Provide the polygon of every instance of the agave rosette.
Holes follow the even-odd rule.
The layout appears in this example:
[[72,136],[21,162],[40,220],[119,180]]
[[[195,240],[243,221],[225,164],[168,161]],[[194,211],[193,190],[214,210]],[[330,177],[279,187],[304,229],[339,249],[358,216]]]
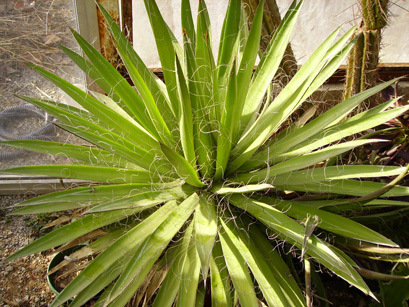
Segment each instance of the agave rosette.
[[[106,94],[86,93],[58,77],[36,66],[32,68],[59,87],[80,104],[82,109],[55,102],[26,97],[22,98],[43,109],[59,120],[58,126],[88,141],[92,146],[86,146],[40,141],[10,141],[5,144],[72,158],[80,162],[68,165],[31,166],[2,170],[8,173],[42,175],[91,181],[90,185],[56,192],[28,200],[18,205],[14,214],[28,214],[84,208],[83,216],[39,239],[12,255],[9,260],[74,242],[88,241],[94,231],[102,228],[105,234],[90,241],[80,255],[98,255],[60,294],[50,306],[57,306],[75,297],[70,306],[79,306],[105,288],[96,306],[124,306],[139,289],[140,297],[154,306],[194,306],[202,304],[209,295],[214,306],[234,306],[237,299],[242,306],[259,306],[259,301],[269,306],[305,306],[303,293],[277,249],[277,242],[285,242],[301,251],[303,258],[319,263],[365,293],[373,295],[356,270],[357,265],[342,251],[313,233],[314,228],[375,246],[398,247],[390,239],[341,214],[343,209],[386,206],[406,206],[406,203],[384,198],[409,194],[408,188],[394,184],[386,185],[371,179],[406,174],[407,168],[369,165],[323,166],[323,162],[363,145],[380,140],[363,138],[348,138],[400,115],[408,110],[409,106],[391,108],[394,100],[352,116],[353,110],[368,97],[393,84],[394,80],[384,83],[346,100],[307,123],[299,122],[289,126],[285,124],[294,111],[335,72],[353,46],[353,28],[340,36],[338,28],[321,44],[288,84],[272,99],[268,94],[293,30],[302,2],[293,2],[254,71],[259,46],[264,4],[259,5],[249,30],[240,1],[230,1],[222,30],[217,59],[213,56],[208,12],[204,1],[200,1],[195,27],[189,1],[182,0],[183,43],[179,43],[164,21],[154,0],[144,0],[157,45],[165,82],[156,77],[145,65],[104,8],[99,5],[134,87],[130,85],[108,61],[74,30],[73,34],[84,52],[83,57],[62,46],[65,53],[95,81]],[[326,195],[322,199],[282,197],[282,191],[292,191],[302,195]]]

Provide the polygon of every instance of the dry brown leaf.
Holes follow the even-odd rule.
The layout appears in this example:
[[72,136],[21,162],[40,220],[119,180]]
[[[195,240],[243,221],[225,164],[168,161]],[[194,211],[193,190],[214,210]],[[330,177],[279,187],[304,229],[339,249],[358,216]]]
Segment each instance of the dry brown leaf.
[[25,12],[33,10],[35,5],[35,0],[16,0],[14,4],[14,9],[16,10]]
[[10,66],[10,63],[7,63],[5,66],[7,75],[8,75],[18,72],[18,70],[16,70]]
[[151,280],[149,284],[148,288],[146,292],[146,301],[150,302],[149,301],[160,287],[162,284],[169,270],[169,266],[165,265],[163,267],[158,270],[154,272],[154,275]]
[[56,251],[59,252],[66,249],[70,248],[70,247],[78,245],[82,243],[96,238],[101,237],[107,234],[108,233],[100,229],[95,229],[97,230],[91,231],[91,232],[77,238],[78,239],[73,240],[57,249]]
[[69,255],[68,259],[72,259],[71,261],[67,260],[64,260],[50,270],[47,274],[48,276],[59,270],[64,267],[73,262],[73,260],[77,261],[86,258],[94,253],[93,249],[88,246],[84,246],[84,247],[80,249]]
[[44,37],[43,36],[43,41],[45,45],[46,45],[50,44],[55,43],[61,40],[61,38],[54,34],[50,34],[48,35]]
[[42,226],[42,230],[59,225],[70,221],[72,217],[64,215],[54,220],[43,227]]

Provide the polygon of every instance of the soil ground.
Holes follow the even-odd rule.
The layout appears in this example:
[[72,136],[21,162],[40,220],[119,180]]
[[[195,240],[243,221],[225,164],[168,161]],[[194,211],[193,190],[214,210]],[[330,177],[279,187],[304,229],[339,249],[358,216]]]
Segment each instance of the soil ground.
[[[10,262],[0,263],[0,306],[47,306],[55,296],[49,289],[46,278],[47,267],[52,255],[40,254],[35,254]],[[5,216],[10,210],[6,208],[15,203],[23,200],[26,196],[5,196],[1,198],[0,215],[1,219],[0,224],[0,244],[1,248],[0,255],[1,262],[6,258],[32,241],[37,235],[34,230],[39,226],[36,217],[18,216]]]

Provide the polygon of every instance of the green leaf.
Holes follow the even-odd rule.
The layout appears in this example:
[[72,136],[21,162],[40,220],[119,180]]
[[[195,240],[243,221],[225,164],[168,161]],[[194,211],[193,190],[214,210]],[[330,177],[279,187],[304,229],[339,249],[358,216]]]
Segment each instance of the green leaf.
[[216,236],[218,231],[217,220],[217,216],[215,208],[215,200],[208,193],[204,193],[200,195],[199,207],[197,207],[194,220],[195,232],[195,241],[196,247],[200,260],[203,280],[207,279],[212,251],[215,241]]
[[239,193],[237,194],[249,193],[253,193],[258,191],[262,191],[274,188],[274,186],[269,184],[255,184],[253,185],[246,185],[238,187],[225,187],[218,185],[213,186],[211,190],[214,193],[220,195],[225,195]]
[[155,307],[172,306],[174,302],[179,289],[180,281],[180,272],[182,271],[185,257],[192,237],[193,223],[191,223],[186,229],[180,242],[181,243],[177,245],[174,257],[170,259],[172,260],[169,270],[164,280],[162,285],[159,290],[154,302],[152,306]]
[[314,216],[318,217],[318,221],[319,223],[317,227],[346,237],[382,245],[398,247],[396,244],[382,235],[362,225],[351,220],[351,219],[328,212],[302,205],[296,202],[280,200],[272,197],[264,197],[260,199],[263,203],[271,206],[279,210],[298,220],[304,220],[308,218],[308,216]]
[[294,7],[296,0],[293,3],[293,8],[288,11],[286,17],[275,32],[265,52],[261,58],[254,76],[251,83],[245,102],[241,119],[241,133],[246,126],[247,126],[254,114],[256,114],[262,102],[265,93],[277,71],[283,55],[288,44],[294,27],[299,14],[302,1],[301,1]]
[[99,205],[94,206],[86,212],[90,213],[106,211],[121,209],[134,208],[154,205],[173,200],[175,200],[187,197],[193,193],[194,191],[191,186],[186,185],[167,190],[152,191],[144,192],[131,196],[120,199],[115,200],[106,202]]
[[97,3],[109,25],[112,33],[117,43],[121,42],[121,44],[126,46],[125,52],[130,61],[127,65],[134,65],[136,70],[138,71],[143,78],[145,83],[155,100],[159,111],[172,133],[176,127],[176,118],[168,97],[165,84],[150,70],[146,66],[125,37],[117,24],[106,11],[102,7],[99,3]]
[[238,249],[231,240],[228,234],[224,230],[220,230],[219,235],[223,251],[224,256],[229,273],[235,289],[238,295],[241,306],[249,306],[258,307],[258,301],[255,292],[254,287],[245,259],[241,255]]
[[252,238],[241,236],[241,240],[250,246],[250,251],[255,250],[255,253],[261,253],[263,259],[270,268],[278,282],[289,305],[290,306],[305,306],[305,301],[303,295],[289,268],[278,251],[274,248],[275,246],[268,239],[265,234],[265,229],[260,230],[260,225],[254,225],[248,217],[246,217],[241,220],[237,220],[242,230],[245,225],[250,225],[249,232]]
[[[134,254],[127,259],[127,264],[123,272],[111,287],[105,291],[101,297],[98,300],[96,307],[101,306],[125,306],[130,299],[134,296],[139,286],[145,279],[151,270],[155,270],[154,266],[157,259],[156,257],[143,257],[139,261],[141,251],[148,242],[150,238],[147,238],[140,244]],[[118,292],[118,284],[126,278],[132,278],[125,284],[120,285],[121,288]],[[135,260],[139,260],[136,264]]]
[[230,223],[221,220],[221,224],[224,230],[233,244],[238,249],[248,265],[258,284],[269,306],[288,306],[288,303],[276,278],[261,254],[254,245],[250,245],[249,241],[247,238],[247,233],[244,234]]
[[[73,107],[64,104],[41,100],[23,96],[19,97],[37,106],[46,111],[64,123],[82,126],[76,122],[86,123],[85,122],[94,124],[94,130],[96,124],[107,129],[104,130],[114,130],[115,134],[119,134],[126,137],[135,144],[146,149],[158,149],[158,142],[144,128],[135,121],[131,122],[110,108],[93,97],[78,89],[69,83],[47,72],[43,72],[49,74],[46,77],[67,92],[72,91],[71,96],[89,112],[80,111]],[[39,71],[40,67],[35,69]],[[42,71],[39,72],[43,75]],[[89,124],[84,127],[88,127]]]
[[162,252],[188,219],[198,204],[199,200],[197,194],[193,194],[179,205],[154,231],[138,249],[132,257],[123,273],[116,282],[109,294],[109,300],[104,303],[113,306],[124,306],[132,297],[144,279],[145,275],[149,272],[150,268],[160,256]]
[[192,50],[195,50],[196,37],[194,24],[192,14],[190,3],[190,0],[182,0],[181,5],[181,22],[184,34],[185,33],[186,33],[185,40],[185,44],[187,43],[192,45]]
[[242,13],[240,1],[229,1],[229,2],[223,24],[220,38],[218,58],[217,62],[218,70],[218,79],[222,79],[225,75],[229,73],[228,69],[233,61],[234,54],[238,53],[237,52],[237,41],[239,36],[240,26],[241,13]]
[[144,102],[135,90],[131,86],[112,65],[110,62],[109,62],[83,38],[76,32],[72,30],[74,37],[84,52],[106,81],[112,87],[115,92],[121,99],[121,101],[131,113],[138,122],[140,124],[156,138],[154,139],[161,140],[152,119],[144,111],[146,107]]
[[215,154],[213,137],[214,131],[212,124],[215,117],[213,94],[215,64],[212,51],[211,43],[211,34],[210,23],[207,8],[204,1],[199,1],[198,8],[197,25],[195,62],[193,74],[194,78],[192,83],[192,96],[198,96],[197,100],[195,118],[195,131],[194,135],[195,141],[195,148],[197,153],[198,163],[198,168],[201,174],[205,178],[210,178],[214,174],[215,162]]
[[68,242],[91,231],[110,224],[119,221],[147,208],[145,207],[142,207],[134,209],[113,211],[101,213],[97,215],[89,215],[73,222],[67,225],[57,229],[26,246],[5,260],[9,261],[21,257],[40,252],[54,247]]
[[81,307],[89,300],[96,297],[99,293],[101,291],[114,281],[123,271],[125,268],[125,264],[122,260],[118,260],[113,264],[104,272],[92,283],[88,286],[76,296],[70,305],[72,307]]
[[291,183],[292,185],[299,184],[305,184],[305,183],[345,179],[374,178],[395,176],[400,174],[404,171],[404,167],[369,165],[342,165],[338,166],[335,166],[312,168],[294,172],[287,173],[275,176],[274,180],[274,184],[283,185],[281,184]]
[[50,176],[60,178],[69,178],[102,182],[113,183],[143,183],[152,182],[156,176],[148,171],[140,170],[124,169],[109,167],[90,166],[80,165],[36,165],[32,166],[18,167],[0,170],[0,173]]
[[[334,199],[332,200],[323,200],[303,201],[299,201],[304,205],[316,208],[322,208],[326,211],[337,213],[344,211],[353,209],[357,207],[362,208],[362,204],[355,202],[345,203],[345,199]],[[375,199],[363,204],[368,208],[383,208],[399,206],[408,206],[408,202],[392,200],[379,199]]]
[[[365,118],[360,118],[359,122],[350,120],[334,126],[331,126],[319,133],[314,135],[312,139],[308,139],[295,146],[291,152],[283,153],[281,156],[289,157],[290,156],[295,156],[310,151],[346,137],[377,126],[404,113],[409,110],[409,106],[407,106],[385,111]],[[276,156],[280,157],[280,155]]]
[[[151,89],[146,83],[142,75],[147,71],[142,68],[141,72],[135,64],[135,54],[130,50],[133,50],[131,43],[127,40],[114,20],[110,17],[108,12],[98,3],[101,11],[108,23],[111,34],[115,40],[115,44],[117,48],[122,60],[126,67],[128,73],[142,100],[155,128],[159,135],[162,142],[170,146],[174,145],[174,140],[156,104],[155,99],[156,98],[150,90]],[[151,78],[146,78],[149,83]],[[159,90],[157,93],[161,93]]]
[[[280,238],[294,244],[300,249],[302,249],[304,238],[305,228],[277,209],[262,202],[244,198],[238,195],[232,195],[229,200],[236,206],[250,213],[270,228],[275,231]],[[311,236],[306,245],[307,253],[329,269],[348,282],[362,291],[367,294],[372,294],[368,287],[351,265],[351,260],[334,253],[327,245],[315,236]]]
[[[119,128],[112,129],[109,125],[106,127],[100,123],[97,124],[98,120],[91,118],[94,116],[88,116],[89,112],[83,112],[79,113],[71,111],[69,106],[36,99],[26,99],[24,96],[23,98],[41,108],[67,125],[57,124],[60,126],[70,130],[74,133],[83,138],[91,138],[88,141],[102,148],[107,147],[107,150],[112,152],[111,146],[116,147],[116,154],[123,157],[128,160],[136,161],[139,166],[142,163],[149,163],[148,157],[153,158],[161,153],[158,143],[133,124],[132,127],[117,125],[122,128],[119,133],[115,133]],[[112,116],[112,120],[128,122],[116,113]],[[133,137],[136,137],[140,140],[134,142]],[[144,158],[134,157],[142,154]],[[134,134],[130,138],[129,134]]]
[[86,204],[85,204],[69,202],[57,202],[59,203],[43,204],[34,206],[30,206],[18,209],[10,213],[10,215],[18,215],[35,214],[46,213],[70,210],[86,207],[93,204],[92,203]]
[[[315,183],[314,182],[298,185],[294,185],[290,183],[276,185],[276,188],[293,191],[300,191],[314,193],[330,193],[344,195],[361,196],[365,196],[371,193],[373,193],[385,187],[385,184],[376,182],[365,181],[355,180],[349,180],[346,179],[342,180],[334,180]],[[393,197],[404,196],[409,195],[409,188],[405,186],[395,186],[383,195],[383,197]]]
[[[95,145],[120,156],[146,170],[149,170],[153,173],[157,171],[169,173],[169,165],[164,164],[159,158],[156,151],[153,150],[149,151],[135,145],[124,138],[111,132],[95,127],[90,128],[90,131],[80,126],[80,128],[75,127],[62,124],[58,124],[58,126],[86,140]],[[92,129],[98,129],[96,130],[91,130]]]
[[[316,67],[322,65],[322,61],[338,31],[339,29],[331,34],[316,50],[285,88],[280,93],[274,101],[258,119],[254,124],[250,122],[251,126],[247,130],[241,138],[232,152],[232,156],[236,158],[231,162],[228,173],[232,172],[241,166],[247,159],[251,157],[254,153],[278,128],[284,121],[295,109],[301,103],[300,99],[319,72]],[[276,116],[276,114],[281,114],[281,116]]]
[[182,307],[186,307],[190,306],[195,307],[196,299],[196,295],[198,291],[198,285],[200,272],[201,262],[195,244],[195,240],[191,240],[190,245],[188,249],[184,260],[183,267],[181,273],[181,277],[177,302],[177,306]]
[[[329,77],[333,75],[338,68],[346,58],[355,44],[355,39],[351,40],[351,36],[355,33],[356,27],[353,27],[345,33],[329,50],[327,53],[327,57],[329,60],[314,79],[308,89],[300,100],[303,101],[313,94]],[[350,42],[346,44],[349,40]]]
[[180,64],[179,60],[176,56],[176,70],[178,77],[178,84],[180,91],[180,103],[179,108],[180,112],[179,117],[180,137],[185,158],[196,169],[196,158],[193,137],[193,123],[191,103],[189,94],[185,79]]
[[243,165],[242,170],[245,171],[257,166],[263,164],[272,157],[287,151],[291,148],[303,141],[311,137],[330,125],[334,125],[345,118],[350,112],[366,99],[385,88],[396,82],[396,79],[387,82],[360,93],[336,105],[332,108],[319,116],[299,129],[285,136],[274,144],[256,155]]
[[[254,16],[254,17],[248,39],[245,46],[237,75],[237,97],[233,112],[234,112],[233,118],[237,119],[231,124],[233,125],[232,129],[233,133],[232,140],[233,144],[237,142],[239,131],[243,130],[240,127],[241,115],[243,111],[244,104],[249,87],[256,59],[258,54],[261,35],[260,35],[262,26],[264,1],[261,1]],[[246,24],[243,28],[247,28]]]
[[105,202],[109,201],[120,200],[126,197],[130,197],[143,192],[151,192],[157,190],[171,189],[182,185],[184,181],[176,181],[168,183],[137,183],[125,184],[103,185],[97,185],[85,187],[80,187],[39,196],[38,197],[29,199],[18,204],[15,206],[33,206],[41,204],[54,204],[60,202],[82,202],[86,204],[90,202]]
[[212,256],[210,260],[210,269],[212,305],[216,307],[229,307],[233,306],[233,298],[231,295],[232,293],[230,283],[230,279],[222,249],[220,241],[216,241],[214,247],[212,251]]
[[179,176],[192,186],[199,187],[203,187],[206,185],[201,182],[196,171],[186,159],[162,143],[161,146],[162,150],[168,160],[174,167]]
[[236,182],[251,183],[263,181],[271,178],[271,184],[274,180],[274,176],[284,174],[311,166],[330,158],[338,155],[359,146],[378,141],[383,141],[381,140],[356,140],[354,141],[344,142],[336,145],[330,146],[320,150],[293,158],[258,171],[242,174],[238,174],[236,178]]
[[223,176],[227,166],[231,148],[233,144],[232,145],[233,129],[233,123],[239,120],[233,116],[238,115],[235,111],[237,96],[236,61],[234,59],[233,66],[230,73],[230,78],[227,90],[227,94],[222,112],[220,124],[220,129],[218,139],[217,148],[216,167],[215,180],[220,180]]
[[[58,296],[52,303],[50,306],[58,306],[77,294],[88,286],[114,263],[119,259],[126,256],[128,252],[135,248],[138,244],[145,240],[160,224],[168,218],[177,207],[176,202],[169,202],[124,235],[110,246],[87,266]],[[111,214],[111,212],[105,213],[98,213],[98,216],[103,216],[107,214]],[[118,211],[123,212],[123,210],[119,210]]]
[[209,130],[209,125],[208,121],[200,120],[206,118],[205,111],[206,111],[202,85],[200,83],[197,64],[193,48],[193,44],[184,34],[184,41],[187,75],[186,80],[188,83],[188,88],[191,105],[191,110],[193,118],[192,121],[193,136],[194,138],[193,143],[197,160],[201,174],[205,177],[213,173],[214,164],[213,157],[215,155],[213,152],[213,142]]
[[100,165],[123,168],[138,169],[140,168],[119,156],[115,155],[108,151],[93,147],[64,143],[35,140],[19,140],[17,141],[9,141],[1,142],[1,144],[48,154],[59,156],[68,157],[94,165]]
[[[239,45],[239,39],[241,20],[242,9],[241,8],[241,1],[234,1],[229,1],[222,29],[220,39],[218,56],[215,81],[213,90],[214,90],[215,117],[219,122],[222,117],[223,111],[223,104],[227,108],[225,101],[226,97],[226,87],[231,81],[229,83],[229,75],[236,73],[236,69],[233,63],[235,60]],[[227,90],[227,96],[229,96],[229,90]],[[233,92],[236,92],[235,88]]]
[[106,81],[93,64],[82,56],[71,50],[59,44],[59,48],[86,74],[90,78],[108,95],[115,101],[120,101],[119,96],[115,93],[110,85]]
[[177,91],[177,80],[175,62],[176,64],[174,46],[170,32],[154,0],[144,0],[146,9],[154,35],[159,56],[162,66],[162,68],[172,110],[176,118],[178,118],[180,113]]

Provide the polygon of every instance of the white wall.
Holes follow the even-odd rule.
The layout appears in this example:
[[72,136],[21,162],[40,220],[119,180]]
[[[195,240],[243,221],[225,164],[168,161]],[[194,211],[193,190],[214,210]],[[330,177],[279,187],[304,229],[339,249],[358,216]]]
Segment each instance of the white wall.
[[[133,0],[132,6],[133,12],[133,40],[134,48],[148,67],[155,68],[160,67],[160,63],[156,48],[156,45],[150,25],[149,19],[142,0]],[[181,4],[181,0],[156,0],[157,5],[161,11],[164,18],[167,23],[180,42],[182,42],[180,10]],[[212,26],[213,49],[217,50],[220,37],[220,31],[223,24],[223,20],[227,7],[228,1],[206,1]],[[196,23],[198,0],[192,0],[191,4],[194,22]]]
[[[291,42],[298,64],[303,64],[308,57],[319,44],[334,30],[342,24],[342,34],[352,26],[360,23],[360,12],[358,0],[305,0]],[[398,5],[391,5],[390,25],[385,29],[382,40],[381,63],[409,63],[409,0],[390,0]],[[154,68],[161,67],[156,50],[156,46],[150,26],[149,20],[146,14],[144,5],[142,0],[133,0],[134,46],[138,53],[149,67]],[[224,16],[228,0],[206,0],[212,24],[213,46],[217,48]],[[181,35],[180,26],[180,0],[155,0],[163,14],[166,21],[180,40]],[[292,0],[276,0],[282,12],[286,11]],[[196,13],[198,0],[191,0],[192,10]]]
[[[343,33],[351,27],[360,23],[361,19],[359,0],[305,0],[294,32],[294,36],[291,42],[293,49],[299,64],[302,64],[319,44],[333,31],[339,26],[343,25],[342,29]],[[397,3],[390,6],[391,13],[388,27],[383,32],[380,59],[381,63],[409,63],[409,1],[405,0],[391,0],[390,2]],[[284,13],[293,0],[276,0],[279,7]]]

